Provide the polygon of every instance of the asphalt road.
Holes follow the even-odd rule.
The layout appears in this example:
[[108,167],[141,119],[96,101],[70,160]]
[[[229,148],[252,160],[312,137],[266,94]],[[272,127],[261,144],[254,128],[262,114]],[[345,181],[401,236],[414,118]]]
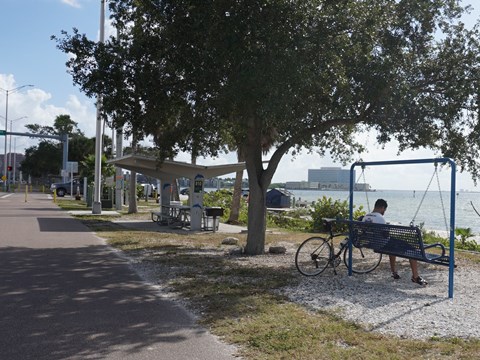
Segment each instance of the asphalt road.
[[203,328],[196,325],[188,312],[176,303],[159,297],[153,288],[143,282],[126,263],[111,250],[85,226],[58,208],[46,194],[30,194],[25,203],[25,194],[0,194],[0,360],[79,359],[147,359],[176,360],[189,359],[222,360],[233,359],[234,348],[220,342]]

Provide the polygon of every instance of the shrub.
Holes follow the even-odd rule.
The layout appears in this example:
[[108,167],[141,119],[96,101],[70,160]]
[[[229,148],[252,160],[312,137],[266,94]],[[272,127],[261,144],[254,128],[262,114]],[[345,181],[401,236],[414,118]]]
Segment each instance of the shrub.
[[[229,219],[232,203],[233,193],[229,190],[221,189],[223,190],[219,190],[210,192],[204,194],[203,203],[204,207],[222,207],[224,210],[224,214],[222,217],[222,221],[226,221]],[[243,225],[247,224],[248,215],[248,211],[246,202],[241,198],[240,207],[239,219],[239,224]]]
[[[473,251],[480,251],[480,245],[474,240],[468,240],[468,237],[474,236],[470,229],[456,228],[454,233],[461,238],[459,239],[455,239],[455,248],[457,249]],[[450,246],[450,242],[449,238],[445,238],[438,235],[434,232],[425,230],[421,227],[424,242],[428,244],[439,243],[443,244],[446,248]]]
[[[323,218],[346,219],[350,218],[349,217],[349,204],[346,200],[342,201],[338,200],[334,200],[325,196],[318,200],[320,201],[315,202],[311,211],[312,222],[311,223],[311,231],[317,232],[326,231],[324,225]],[[363,216],[367,213],[363,210],[363,206],[361,206],[356,210],[354,208],[353,218],[356,219],[361,216]],[[348,228],[346,224],[342,226],[337,226],[337,231],[344,231]]]
[[304,231],[308,231],[311,227],[311,221],[294,214],[293,215],[293,211],[286,213],[267,213],[267,226],[274,226],[282,228],[291,230]]

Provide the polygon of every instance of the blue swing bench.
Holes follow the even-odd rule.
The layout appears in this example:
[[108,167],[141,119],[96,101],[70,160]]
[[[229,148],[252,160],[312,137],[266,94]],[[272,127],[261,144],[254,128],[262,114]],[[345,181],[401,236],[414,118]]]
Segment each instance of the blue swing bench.
[[[356,247],[363,247],[371,249],[379,253],[410,259],[412,259],[428,263],[439,265],[449,266],[450,257],[446,254],[446,250],[443,244],[438,243],[425,245],[423,241],[422,232],[418,227],[371,223],[358,221],[349,221],[350,233],[352,244]],[[438,249],[439,253],[435,252],[427,252],[428,249]]]

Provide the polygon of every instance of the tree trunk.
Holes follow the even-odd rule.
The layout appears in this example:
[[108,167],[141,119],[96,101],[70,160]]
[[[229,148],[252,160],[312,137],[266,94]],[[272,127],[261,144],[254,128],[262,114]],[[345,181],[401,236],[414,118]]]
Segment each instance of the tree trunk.
[[174,178],[171,185],[171,196],[170,200],[175,201],[180,201],[179,192],[178,179]]
[[231,206],[229,218],[226,223],[233,224],[238,224],[242,195],[242,185],[243,171],[237,171],[235,180]]
[[266,216],[266,188],[261,187],[258,182],[258,180],[249,173],[249,193],[248,216],[248,228],[247,243],[245,249],[245,253],[249,255],[259,255],[264,253],[265,249]]
[[278,146],[271,157],[266,168],[263,168],[262,154],[262,150],[269,147],[263,145],[261,126],[261,121],[252,118],[249,122],[249,126],[247,144],[243,149],[245,156],[246,167],[249,180],[248,228],[247,243],[245,249],[245,253],[249,255],[254,255],[263,254],[265,250],[266,212],[266,192],[281,159],[291,146],[291,142],[287,141]]
[[266,212],[266,191],[273,175],[270,175],[270,171],[265,171],[263,167],[262,156],[262,140],[261,121],[252,117],[248,123],[248,133],[246,146],[239,149],[244,153],[249,183],[248,225],[247,243],[245,249],[245,253],[249,255],[256,255],[263,254],[265,250]]
[[[226,223],[233,224],[238,224],[239,215],[240,211],[242,196],[243,170],[236,172],[233,195],[232,198],[232,202],[230,214],[229,218]],[[237,156],[238,162],[244,162],[244,157],[240,150],[237,150]]]

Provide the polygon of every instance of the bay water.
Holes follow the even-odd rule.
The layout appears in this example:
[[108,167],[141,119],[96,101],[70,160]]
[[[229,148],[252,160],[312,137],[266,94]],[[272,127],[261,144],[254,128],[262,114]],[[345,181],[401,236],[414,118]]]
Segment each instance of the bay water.
[[[394,224],[409,225],[418,210],[415,220],[416,225],[424,224],[424,228],[441,232],[448,232],[450,223],[450,191],[434,191],[424,192],[408,190],[377,190],[369,192],[354,192],[353,197],[355,207],[362,205],[365,211],[372,210],[377,199],[381,198],[387,201],[388,208],[385,214],[386,221]],[[470,228],[475,235],[480,235],[480,216],[474,211],[473,205],[480,213],[480,192],[456,192],[455,197],[455,228]],[[294,190],[289,190],[294,196],[296,201],[305,201],[309,203],[320,200],[323,196],[337,200],[349,202],[349,191]]]

